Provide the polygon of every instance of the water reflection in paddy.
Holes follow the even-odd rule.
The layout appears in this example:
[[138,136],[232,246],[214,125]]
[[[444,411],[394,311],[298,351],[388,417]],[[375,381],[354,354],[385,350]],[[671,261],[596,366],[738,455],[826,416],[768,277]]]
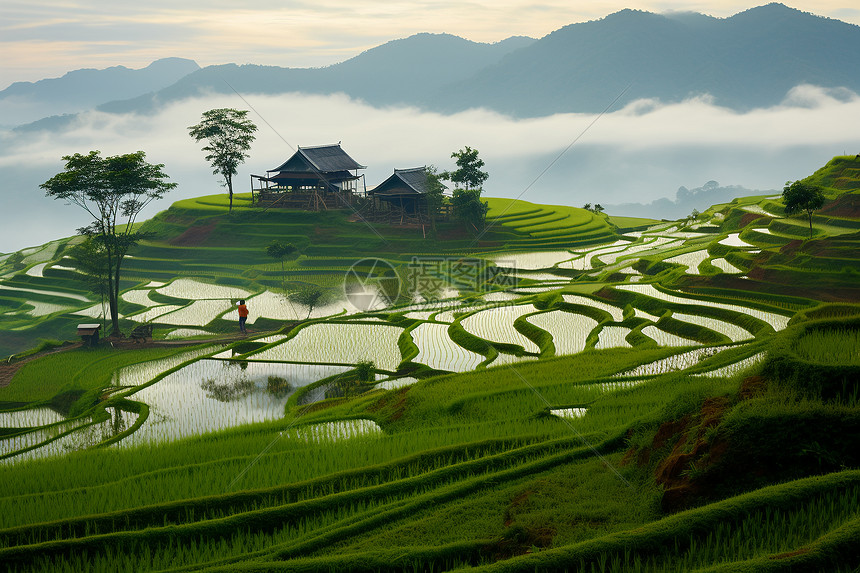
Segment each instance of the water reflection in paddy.
[[203,358],[128,397],[150,405],[150,416],[140,429],[121,443],[128,445],[147,442],[171,440],[249,423],[275,419],[283,417],[285,404],[295,389],[326,377],[345,371],[347,367],[310,364],[234,362]]
[[[39,429],[0,441],[0,456],[53,440],[41,446],[0,461],[0,463],[14,463],[24,460],[57,456],[71,452],[90,448],[127,430],[135,423],[138,415],[109,406],[105,411],[109,417],[101,422],[91,424],[91,419],[70,420],[66,423]],[[67,435],[54,439],[71,429],[76,429]]]

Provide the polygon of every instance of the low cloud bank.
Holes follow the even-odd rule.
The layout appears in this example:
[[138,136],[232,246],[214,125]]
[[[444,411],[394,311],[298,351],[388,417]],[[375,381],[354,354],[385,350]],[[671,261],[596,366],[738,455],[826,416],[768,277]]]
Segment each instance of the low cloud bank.
[[485,187],[486,195],[516,197],[531,201],[569,204],[645,202],[674,195],[679,186],[695,187],[709,180],[756,189],[779,189],[786,180],[804,177],[838,154],[860,152],[860,132],[845,118],[860,117],[860,96],[845,90],[798,85],[779,106],[740,114],[714,105],[705,97],[669,105],[643,99],[598,118],[592,114],[560,114],[542,118],[518,120],[485,110],[474,110],[446,116],[405,107],[378,109],[340,95],[322,97],[293,94],[277,96],[215,96],[186,100],[169,106],[152,116],[121,115],[93,112],[80,114],[59,131],[0,132],[0,195],[6,204],[13,204],[28,216],[26,224],[8,219],[0,230],[0,253],[73,233],[82,222],[57,220],[56,212],[76,210],[46,198],[37,186],[62,168],[62,155],[98,149],[106,155],[145,150],[149,161],[162,164],[179,187],[160,203],[152,206],[149,215],[184,197],[223,192],[196,143],[188,135],[186,127],[198,122],[203,111],[216,107],[253,108],[252,117],[260,128],[249,159],[240,169],[234,187],[244,191],[251,173],[260,174],[278,165],[299,146],[341,142],[347,152],[369,168],[365,171],[368,187],[379,183],[395,169],[434,164],[441,169],[452,168],[451,152],[468,145],[479,150],[491,175]]

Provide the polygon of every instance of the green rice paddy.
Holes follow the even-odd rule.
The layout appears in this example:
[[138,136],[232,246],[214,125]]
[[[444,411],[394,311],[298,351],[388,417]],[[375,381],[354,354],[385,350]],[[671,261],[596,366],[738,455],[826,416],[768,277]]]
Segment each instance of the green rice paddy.
[[[24,363],[0,392],[0,560],[6,571],[733,571],[786,570],[855,571],[860,565],[860,455],[860,317],[857,245],[860,217],[852,208],[860,161],[838,157],[809,179],[824,186],[830,202],[816,215],[811,239],[804,219],[785,219],[779,198],[747,198],[710,208],[696,221],[661,223],[606,217],[575,208],[491,198],[487,231],[479,237],[442,222],[435,242],[418,229],[369,227],[344,212],[257,211],[239,194],[229,215],[222,195],[180,201],[142,226],[154,234],[125,261],[122,329],[150,321],[157,339],[186,344],[63,350]],[[76,323],[100,320],[100,305],[63,254],[72,240],[63,239],[0,258],[0,351],[12,364],[41,340],[74,340]],[[340,289],[354,262],[369,257],[385,258],[401,281],[400,297],[386,308],[360,308]],[[289,300],[284,293],[310,283],[329,289],[329,300],[313,310]],[[264,254],[274,239],[295,243],[300,252],[283,266]],[[248,300],[250,337],[235,339],[237,298]],[[363,263],[353,275],[377,278],[375,267]]]

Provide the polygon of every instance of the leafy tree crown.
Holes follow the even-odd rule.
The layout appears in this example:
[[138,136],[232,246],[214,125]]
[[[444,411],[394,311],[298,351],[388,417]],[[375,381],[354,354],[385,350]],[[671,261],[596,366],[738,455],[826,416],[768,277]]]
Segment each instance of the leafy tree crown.
[[252,143],[255,139],[256,126],[247,116],[249,111],[227,108],[218,108],[204,112],[200,123],[188,128],[190,135],[198,142],[205,139],[208,143],[201,149],[207,152],[206,159],[212,165],[214,174],[224,176],[226,180],[236,173],[240,164],[249,157],[248,152]]
[[442,175],[456,183],[464,185],[465,189],[480,189],[489,176],[482,168],[485,164],[483,160],[478,157],[478,151],[467,146],[463,149],[452,153],[451,157],[456,160],[457,169],[452,172],[447,172]]

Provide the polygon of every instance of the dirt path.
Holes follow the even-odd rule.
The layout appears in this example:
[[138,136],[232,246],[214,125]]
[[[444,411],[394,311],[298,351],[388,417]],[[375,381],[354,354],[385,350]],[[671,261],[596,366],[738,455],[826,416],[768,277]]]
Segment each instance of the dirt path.
[[0,388],[7,386],[11,381],[16,372],[27,363],[41,357],[81,347],[83,343],[69,343],[62,346],[43,351],[20,360],[4,361],[0,364]]

